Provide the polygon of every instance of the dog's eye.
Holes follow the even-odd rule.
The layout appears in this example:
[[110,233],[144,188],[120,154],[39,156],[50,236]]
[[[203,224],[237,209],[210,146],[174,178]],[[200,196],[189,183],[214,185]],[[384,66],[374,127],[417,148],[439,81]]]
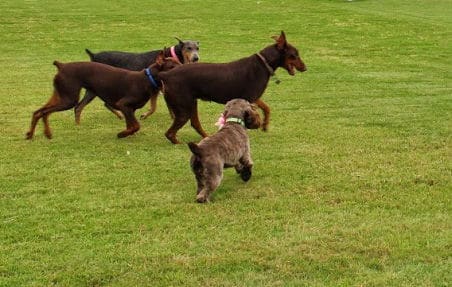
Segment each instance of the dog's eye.
[[187,47],[187,50],[191,51],[192,49],[192,47]]
[[289,59],[294,60],[298,57],[297,56],[292,54],[291,53],[288,57]]

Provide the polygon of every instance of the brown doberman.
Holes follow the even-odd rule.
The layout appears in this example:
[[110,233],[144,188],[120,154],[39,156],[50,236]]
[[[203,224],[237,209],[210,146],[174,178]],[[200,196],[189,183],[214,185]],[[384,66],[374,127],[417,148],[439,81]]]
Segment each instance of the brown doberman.
[[162,71],[167,71],[181,64],[170,58],[165,58],[162,51],[157,57],[156,62],[145,69],[141,71],[130,71],[125,69],[113,67],[105,64],[90,62],[83,62],[61,63],[56,60],[53,64],[59,69],[54,78],[54,89],[53,94],[47,103],[42,107],[33,113],[30,130],[26,135],[26,139],[32,139],[38,120],[42,117],[45,127],[44,133],[48,139],[52,137],[48,119],[49,115],[54,112],[67,110],[73,108],[78,102],[81,89],[85,88],[101,98],[106,103],[124,114],[127,128],[116,136],[120,138],[128,136],[133,134],[139,130],[140,126],[134,115],[136,109],[141,108],[149,99],[153,95],[157,95],[161,88],[161,82],[158,75]]
[[[183,41],[176,37],[178,44],[162,50],[159,50],[150,51],[142,53],[134,53],[118,51],[107,51],[96,53],[94,53],[87,49],[85,49],[90,58],[91,61],[110,65],[115,67],[122,68],[134,71],[140,71],[146,68],[155,62],[157,55],[162,51],[165,55],[165,57],[171,57],[182,64],[198,62],[199,58],[199,42],[190,40]],[[91,102],[96,96],[95,94],[87,90],[84,96],[74,109],[76,123],[80,125],[80,119],[81,113],[85,106]],[[145,119],[156,111],[157,94],[151,97],[150,102],[150,109],[141,116],[141,119]],[[106,103],[105,104],[106,107],[115,114],[118,118],[122,119],[122,115]]]
[[258,105],[264,112],[263,130],[267,130],[269,122],[270,107],[260,99],[266,88],[270,78],[278,67],[285,68],[290,75],[295,75],[295,69],[301,72],[306,71],[306,67],[299,55],[298,50],[287,42],[283,30],[280,35],[273,37],[276,43],[266,47],[258,53],[229,63],[196,63],[182,66],[169,72],[163,72],[160,76],[164,84],[164,96],[169,109],[174,113],[174,122],[165,134],[170,141],[175,144],[179,143],[175,133],[190,119],[192,127],[203,137],[207,136],[199,121],[197,109],[197,99],[216,102],[224,104],[234,98],[241,98]]

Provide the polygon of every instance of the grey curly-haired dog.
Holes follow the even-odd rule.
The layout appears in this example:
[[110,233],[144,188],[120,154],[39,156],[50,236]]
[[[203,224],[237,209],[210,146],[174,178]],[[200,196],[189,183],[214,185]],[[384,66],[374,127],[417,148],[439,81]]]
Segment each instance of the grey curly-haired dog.
[[261,120],[255,106],[243,99],[235,99],[226,103],[225,110],[222,117],[224,123],[216,134],[205,138],[197,144],[190,142],[188,145],[193,154],[190,161],[191,168],[195,175],[197,182],[197,202],[201,203],[208,202],[211,194],[220,185],[223,175],[223,168],[234,167],[244,181],[248,181],[251,176],[251,170],[253,164],[250,153],[250,144],[248,135],[246,129],[258,129],[261,125]]

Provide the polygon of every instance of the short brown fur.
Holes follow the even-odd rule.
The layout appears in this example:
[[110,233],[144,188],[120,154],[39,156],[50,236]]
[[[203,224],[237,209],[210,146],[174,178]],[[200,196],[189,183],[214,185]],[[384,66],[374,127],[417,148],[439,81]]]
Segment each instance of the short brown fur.
[[244,181],[248,181],[251,176],[251,171],[253,163],[250,154],[250,144],[246,129],[258,129],[261,125],[261,120],[259,114],[256,110],[248,101],[241,99],[235,99],[227,102],[223,115],[226,121],[223,127],[215,134],[209,137],[204,138],[199,144],[189,143],[188,145],[193,154],[190,162],[197,181],[197,201],[201,203],[209,201],[211,195],[221,182],[224,168],[234,167]]
[[122,69],[99,63],[91,62],[85,62],[61,63],[55,60],[54,65],[58,67],[58,71],[54,78],[54,90],[53,94],[47,103],[42,107],[33,113],[30,130],[26,134],[27,139],[33,138],[37,123],[41,117],[45,125],[44,133],[49,140],[52,136],[48,120],[49,115],[54,112],[67,110],[73,108],[78,102],[81,89],[84,88],[93,92],[109,105],[119,110],[124,114],[126,121],[126,129],[118,134],[119,139],[133,134],[139,130],[140,126],[134,115],[135,110],[142,107],[149,99],[153,95],[157,95],[161,88],[160,81],[157,75],[162,71],[166,71],[171,69],[180,64],[169,58],[164,58],[163,53],[160,53],[156,62],[148,67],[151,73],[154,77],[157,86],[153,86],[143,70],[138,72]]
[[207,136],[199,121],[197,107],[197,99],[212,101],[223,104],[234,98],[241,98],[258,105],[264,111],[264,120],[262,128],[267,131],[269,122],[270,108],[260,98],[264,92],[270,78],[278,67],[285,68],[290,75],[295,75],[295,69],[301,72],[305,71],[306,67],[299,55],[297,49],[287,42],[283,31],[280,36],[275,37],[276,43],[265,48],[257,54],[233,62],[220,64],[204,63],[196,63],[188,65],[184,65],[179,68],[160,74],[164,84],[164,94],[168,107],[175,115],[173,123],[165,135],[173,144],[180,143],[175,134],[190,119],[192,127],[203,137]]

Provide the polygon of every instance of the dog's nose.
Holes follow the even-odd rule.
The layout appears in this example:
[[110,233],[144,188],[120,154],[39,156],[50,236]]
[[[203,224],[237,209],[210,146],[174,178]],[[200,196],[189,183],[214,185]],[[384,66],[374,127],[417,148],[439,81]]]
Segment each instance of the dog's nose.
[[194,55],[193,58],[193,62],[197,62],[199,59],[200,58],[196,55]]

